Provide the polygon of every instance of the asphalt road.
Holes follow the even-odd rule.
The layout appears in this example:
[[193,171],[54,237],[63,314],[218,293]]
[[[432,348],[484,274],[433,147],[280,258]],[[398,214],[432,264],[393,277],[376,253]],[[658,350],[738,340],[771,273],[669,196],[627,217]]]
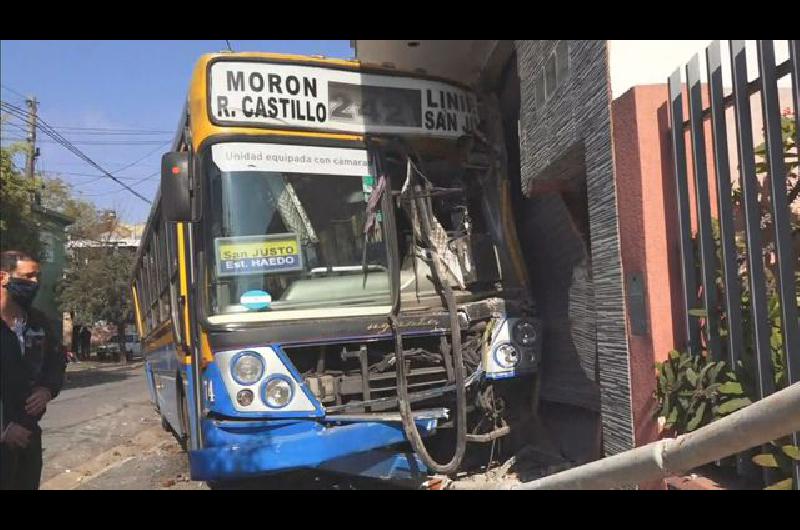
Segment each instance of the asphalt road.
[[[69,364],[65,386],[60,395],[50,404],[41,424],[43,430],[44,464],[41,489],[152,489],[185,482],[186,468],[185,456],[173,436],[161,430],[159,418],[149,401],[141,361],[124,367],[91,363]],[[202,488],[207,487],[202,483],[194,483],[195,487]]]

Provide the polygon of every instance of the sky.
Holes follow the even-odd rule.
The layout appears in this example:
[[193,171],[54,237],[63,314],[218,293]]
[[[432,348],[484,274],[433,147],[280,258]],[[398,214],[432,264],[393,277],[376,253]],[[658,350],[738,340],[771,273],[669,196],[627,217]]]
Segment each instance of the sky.
[[[2,101],[25,108],[25,97],[34,96],[38,101],[38,116],[56,129],[99,165],[148,198],[154,198],[160,177],[160,159],[174,136],[187,91],[191,72],[201,54],[225,50],[228,46],[224,40],[204,41],[4,41],[0,42],[0,77]],[[114,208],[125,223],[145,222],[151,207],[106,177],[100,179],[98,171],[39,131],[36,139],[42,153],[37,160],[37,170],[50,175],[57,175],[70,184],[76,196],[92,201],[100,208]],[[261,51],[352,58],[353,52],[348,41],[247,41],[231,40],[233,51]],[[15,119],[1,130],[3,145],[25,136],[19,120]]]
[[[707,75],[705,63],[705,49],[711,43],[711,39],[703,40],[609,40],[609,56],[610,80],[613,99],[620,96],[633,86],[644,84],[666,84],[667,77],[677,68],[687,63],[696,53],[699,57],[701,82],[707,82]],[[724,93],[729,93],[732,85],[730,64],[729,41],[720,40],[720,49],[723,84],[727,88]],[[745,47],[748,70],[748,80],[753,80],[759,75],[755,40],[746,40]],[[779,64],[789,58],[788,41],[784,40],[774,40],[776,64]],[[778,81],[778,87],[790,87],[792,82],[788,75]],[[681,72],[685,82],[685,71]]]

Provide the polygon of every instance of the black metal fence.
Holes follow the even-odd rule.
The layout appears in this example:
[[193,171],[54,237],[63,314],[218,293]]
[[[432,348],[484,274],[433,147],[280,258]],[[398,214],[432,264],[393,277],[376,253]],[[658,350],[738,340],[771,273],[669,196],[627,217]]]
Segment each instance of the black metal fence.
[[[732,94],[724,96],[721,44],[716,40],[706,50],[707,83],[701,85],[699,56],[695,55],[685,66],[685,86],[679,68],[669,78],[672,150],[677,197],[687,350],[696,355],[707,355],[710,360],[725,360],[732,368],[747,355],[751,362],[758,400],[776,391],[774,367],[776,354],[785,370],[784,385],[800,381],[800,324],[798,320],[798,250],[800,239],[797,207],[799,190],[797,156],[800,113],[800,90],[798,86],[800,59],[800,41],[789,40],[789,59],[776,65],[774,41],[756,40],[758,77],[748,83],[745,41],[731,40],[729,45]],[[795,138],[787,138],[786,122],[792,115],[780,113],[778,80],[790,75]],[[764,127],[763,144],[755,145],[750,101],[757,93]],[[735,127],[735,145],[728,146],[728,127]],[[707,152],[711,153],[714,180],[709,179]],[[710,121],[711,143],[705,138],[706,119]],[[797,490],[799,465],[794,465],[794,486]],[[739,167],[731,167],[730,155],[735,154]],[[684,96],[687,100],[688,118],[684,121]],[[726,119],[726,110],[733,108],[733,120]],[[710,190],[716,191],[716,204],[712,204]],[[799,446],[797,433],[793,434],[793,445]],[[703,91],[707,91],[707,108],[703,103]],[[693,231],[693,212],[697,230]],[[694,201],[689,199],[693,187]]]

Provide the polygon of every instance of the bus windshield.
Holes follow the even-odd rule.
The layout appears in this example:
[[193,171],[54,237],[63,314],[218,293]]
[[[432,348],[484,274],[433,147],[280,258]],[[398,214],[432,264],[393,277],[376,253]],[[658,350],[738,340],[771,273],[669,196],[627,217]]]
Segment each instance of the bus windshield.
[[[235,150],[216,144],[205,167],[209,184],[208,210],[209,214],[208,268],[210,275],[210,315],[227,315],[243,313],[279,313],[293,310],[300,319],[304,311],[328,308],[331,317],[342,307],[383,306],[390,304],[390,293],[387,250],[380,208],[369,213],[367,204],[374,182],[365,150],[282,146],[267,144],[239,144]],[[364,234],[365,223],[370,214],[375,220],[373,228]],[[339,163],[330,160],[342,153]],[[305,149],[300,155],[295,149]],[[270,170],[284,168],[292,171]],[[343,171],[335,171],[338,164]],[[271,315],[262,315],[266,321]]]

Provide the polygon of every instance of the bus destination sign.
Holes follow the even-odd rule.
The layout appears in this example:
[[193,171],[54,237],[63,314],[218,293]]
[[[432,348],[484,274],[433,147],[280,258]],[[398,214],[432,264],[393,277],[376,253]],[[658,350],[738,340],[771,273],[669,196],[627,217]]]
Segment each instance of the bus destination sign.
[[333,132],[416,134],[446,137],[457,137],[469,133],[477,124],[477,106],[474,94],[459,87],[442,82],[406,77],[380,75],[315,67],[260,62],[230,61],[213,62],[210,71],[209,110],[212,121],[225,124],[240,124],[329,130]]

